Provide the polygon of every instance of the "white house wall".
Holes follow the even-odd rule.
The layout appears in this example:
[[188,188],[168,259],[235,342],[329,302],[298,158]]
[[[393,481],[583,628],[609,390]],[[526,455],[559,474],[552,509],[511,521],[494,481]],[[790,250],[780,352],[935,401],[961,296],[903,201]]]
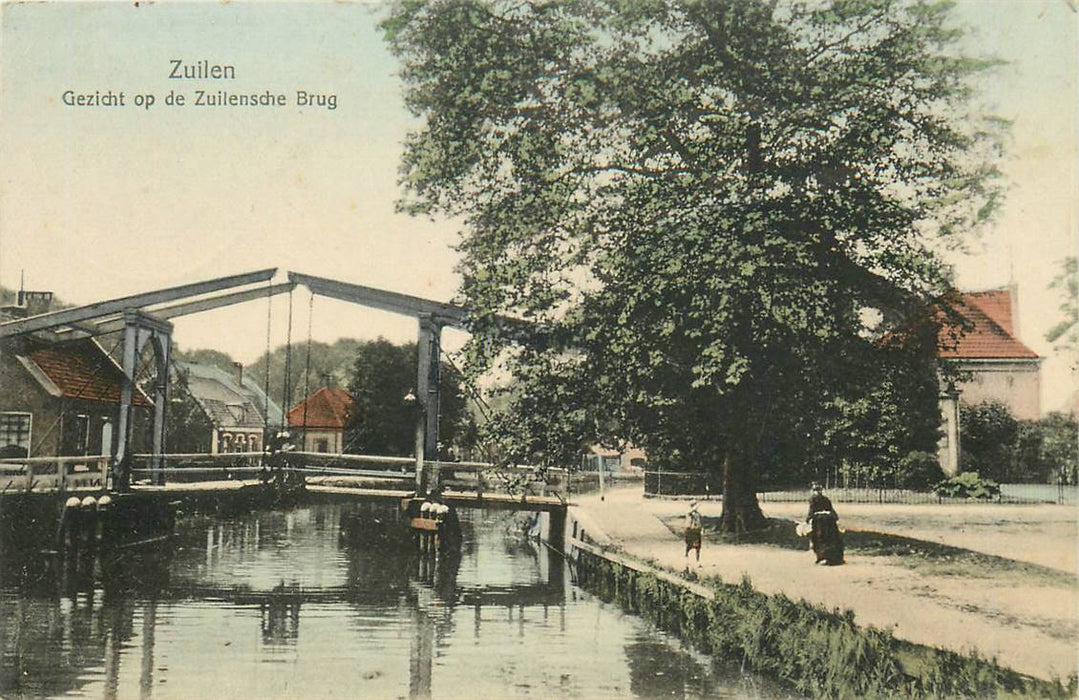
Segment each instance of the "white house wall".
[[957,384],[960,401],[965,404],[972,405],[991,400],[999,401],[1005,404],[1016,418],[1034,420],[1041,416],[1040,395],[1040,383],[1039,362],[1022,362],[1002,360],[991,360],[979,361],[967,360],[962,363],[961,368],[972,373],[971,380]]

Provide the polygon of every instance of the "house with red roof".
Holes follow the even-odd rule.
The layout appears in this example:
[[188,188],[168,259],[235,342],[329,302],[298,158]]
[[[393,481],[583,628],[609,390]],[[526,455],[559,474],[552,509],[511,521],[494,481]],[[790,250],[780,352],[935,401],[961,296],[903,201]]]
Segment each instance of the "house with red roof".
[[[4,342],[0,348],[0,457],[111,455],[114,426],[117,420],[124,377],[122,369],[93,338],[62,342],[52,342],[41,337],[23,337]],[[149,419],[150,399],[138,389],[133,398],[136,425]],[[135,432],[137,450],[139,443],[139,431]]]
[[287,418],[292,433],[303,435],[303,450],[309,452],[318,452],[340,454],[344,451],[344,432],[350,418],[354,402],[353,397],[346,391],[336,388],[321,388],[288,411]]
[[1017,292],[1015,285],[1005,288],[962,293],[954,309],[959,318],[957,323],[945,324],[941,331],[938,354],[939,359],[959,369],[966,378],[946,388],[942,402],[945,434],[941,442],[941,465],[947,473],[954,473],[957,469],[961,427],[958,421],[958,402],[972,405],[991,400],[1003,402],[1018,419],[1036,419],[1040,417],[1040,357],[1019,339]]

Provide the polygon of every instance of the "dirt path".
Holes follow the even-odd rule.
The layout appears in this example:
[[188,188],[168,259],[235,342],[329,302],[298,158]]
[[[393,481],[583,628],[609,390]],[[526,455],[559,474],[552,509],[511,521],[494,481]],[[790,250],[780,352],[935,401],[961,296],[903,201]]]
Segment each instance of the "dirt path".
[[[846,528],[890,533],[1050,567],[1074,574],[1077,572],[1078,532],[1079,513],[1074,506],[1052,505],[910,505],[842,504],[837,507]],[[762,505],[768,517],[805,518],[805,505],[791,503],[768,503]]]
[[[1041,565],[1030,567],[999,560],[997,567],[944,565],[914,566],[895,556],[868,556],[851,549],[843,567],[816,567],[809,552],[766,545],[705,543],[700,574],[735,583],[748,574],[756,589],[853,611],[861,624],[893,629],[896,636],[913,642],[963,651],[974,649],[1014,669],[1048,679],[1076,672],[1079,635],[1079,592],[1075,580],[1075,517],[1061,519],[1060,511],[1018,510],[1013,505],[1003,514],[979,506],[945,507],[943,511],[908,510],[935,506],[838,506],[847,528],[893,532],[909,538],[925,533],[928,541],[960,547],[967,543],[980,546],[976,551],[997,556],[1020,555],[1015,559]],[[682,542],[662,520],[676,518],[686,512],[685,502],[643,499],[639,486],[610,490],[603,501],[594,496],[580,498],[577,510],[593,525],[593,534],[601,531],[630,554],[676,570],[685,566]],[[805,517],[799,504],[767,504],[767,514],[772,517]],[[705,516],[719,516],[720,504],[704,503],[700,509]],[[1040,546],[1024,549],[1020,544],[1033,533],[1040,533]],[[1058,563],[1054,570],[1042,568],[1044,560]],[[939,531],[926,523],[941,523]]]

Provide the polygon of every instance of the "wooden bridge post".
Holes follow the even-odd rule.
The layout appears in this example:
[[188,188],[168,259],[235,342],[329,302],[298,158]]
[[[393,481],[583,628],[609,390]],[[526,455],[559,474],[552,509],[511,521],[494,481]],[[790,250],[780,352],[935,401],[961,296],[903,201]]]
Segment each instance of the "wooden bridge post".
[[163,450],[165,416],[167,405],[168,363],[171,345],[172,324],[155,318],[136,309],[126,309],[123,313],[124,330],[122,364],[123,379],[117,429],[114,439],[112,467],[108,487],[112,490],[126,490],[130,483],[131,456],[132,408],[136,389],[135,382],[138,359],[147,342],[152,342],[158,376],[154,399],[153,446],[154,459],[152,476],[154,483],[163,483],[160,456]]
[[138,356],[140,329],[138,325],[126,323],[127,319],[125,313],[122,361],[123,383],[121,389],[121,399],[116,431],[112,448],[112,461],[108,486],[109,490],[124,490],[128,482],[127,463],[130,458],[128,452],[130,444],[131,412],[135,388],[136,363]]
[[440,339],[442,326],[429,313],[419,313],[418,318],[418,339],[417,398],[420,409],[417,420],[416,453],[417,466],[416,475],[417,495],[425,494],[429,484],[427,463],[438,460],[440,385]]

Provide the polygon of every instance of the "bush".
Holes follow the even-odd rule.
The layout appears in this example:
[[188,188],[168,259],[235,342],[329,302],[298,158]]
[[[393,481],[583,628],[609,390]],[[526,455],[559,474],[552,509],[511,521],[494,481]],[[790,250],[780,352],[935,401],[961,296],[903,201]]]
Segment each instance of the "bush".
[[1042,466],[1042,481],[1052,482],[1059,479],[1068,484],[1075,484],[1079,457],[1077,445],[1077,435],[1079,435],[1079,425],[1073,416],[1054,412],[1040,419],[1037,423],[1041,439],[1039,447],[1039,461]]
[[918,490],[927,490],[946,478],[936,455],[922,451],[913,451],[900,461],[895,483],[898,488]]
[[1019,435],[1019,422],[1004,403],[992,399],[972,406],[960,403],[961,463],[962,471],[973,471],[998,480],[1007,479],[1012,469],[1013,455]]
[[935,493],[940,497],[988,500],[1000,496],[1000,487],[995,481],[984,479],[976,472],[965,472],[940,482],[934,488]]

